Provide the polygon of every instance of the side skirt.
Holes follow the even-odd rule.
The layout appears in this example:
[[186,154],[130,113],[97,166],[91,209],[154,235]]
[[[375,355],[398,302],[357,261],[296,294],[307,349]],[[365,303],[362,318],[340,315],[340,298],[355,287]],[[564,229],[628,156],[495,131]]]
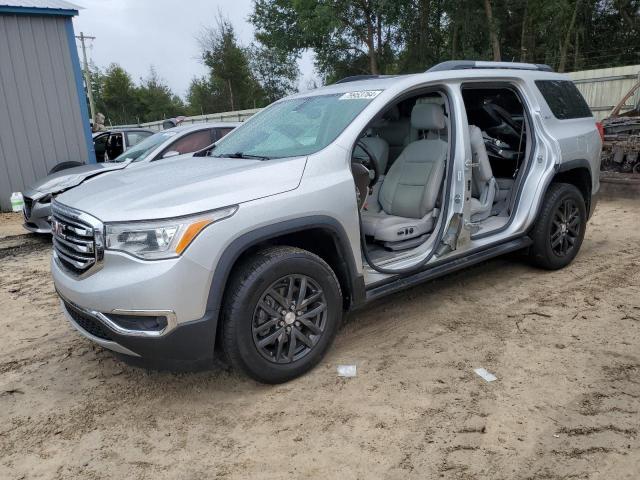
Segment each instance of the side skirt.
[[428,268],[411,275],[399,277],[391,281],[380,285],[375,285],[368,289],[366,293],[366,303],[382,297],[408,288],[413,286],[488,260],[495,257],[523,249],[531,245],[532,241],[528,236],[523,236],[459,258],[432,265]]

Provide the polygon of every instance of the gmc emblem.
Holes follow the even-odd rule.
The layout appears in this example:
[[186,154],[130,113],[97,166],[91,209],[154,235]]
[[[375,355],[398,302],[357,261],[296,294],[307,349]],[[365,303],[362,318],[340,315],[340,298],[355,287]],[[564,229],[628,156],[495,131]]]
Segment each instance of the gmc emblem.
[[51,228],[52,234],[59,237],[63,239],[65,239],[64,231],[65,229],[64,225],[54,219],[53,219],[51,223]]

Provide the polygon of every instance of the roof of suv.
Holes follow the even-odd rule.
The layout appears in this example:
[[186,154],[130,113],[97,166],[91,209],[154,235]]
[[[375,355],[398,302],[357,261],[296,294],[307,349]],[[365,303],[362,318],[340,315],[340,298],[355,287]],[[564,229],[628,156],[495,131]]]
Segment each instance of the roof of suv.
[[300,93],[289,98],[340,93],[362,90],[384,90],[398,83],[414,79],[415,83],[422,83],[432,81],[472,78],[488,78],[503,77],[537,79],[569,79],[566,75],[554,72],[546,65],[520,63],[477,61],[447,61],[436,65],[428,70],[420,73],[399,75],[363,75],[348,77],[337,82],[314,90]]

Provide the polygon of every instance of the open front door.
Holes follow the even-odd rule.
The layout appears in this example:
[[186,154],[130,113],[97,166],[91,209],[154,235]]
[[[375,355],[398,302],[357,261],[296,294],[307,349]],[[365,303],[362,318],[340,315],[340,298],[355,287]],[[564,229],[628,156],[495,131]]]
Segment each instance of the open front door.
[[451,149],[451,159],[453,163],[452,175],[449,179],[450,185],[449,210],[444,233],[435,251],[435,256],[440,258],[467,245],[470,241],[472,225],[470,221],[470,207],[472,187],[472,176],[473,158],[470,146],[467,117],[459,85],[451,88],[449,94],[452,117],[453,130],[454,134]]

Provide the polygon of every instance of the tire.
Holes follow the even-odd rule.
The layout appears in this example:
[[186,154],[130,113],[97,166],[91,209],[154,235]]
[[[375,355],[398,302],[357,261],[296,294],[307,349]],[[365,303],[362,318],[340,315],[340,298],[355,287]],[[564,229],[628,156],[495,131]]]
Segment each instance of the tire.
[[260,382],[271,384],[283,383],[306,373],[321,360],[333,341],[342,317],[343,300],[339,282],[330,266],[318,256],[302,249],[291,247],[270,247],[259,251],[244,261],[236,268],[228,285],[223,306],[221,342],[224,353],[233,368]]
[[531,234],[533,242],[530,251],[531,260],[536,266],[550,270],[556,270],[564,267],[571,263],[579,251],[584,238],[587,220],[585,201],[581,193],[573,184],[557,183],[551,185],[546,195],[538,218]]
[[56,165],[49,171],[49,175],[63,170],[79,166],[84,165],[83,163],[75,161],[65,161],[67,162],[62,162]]

